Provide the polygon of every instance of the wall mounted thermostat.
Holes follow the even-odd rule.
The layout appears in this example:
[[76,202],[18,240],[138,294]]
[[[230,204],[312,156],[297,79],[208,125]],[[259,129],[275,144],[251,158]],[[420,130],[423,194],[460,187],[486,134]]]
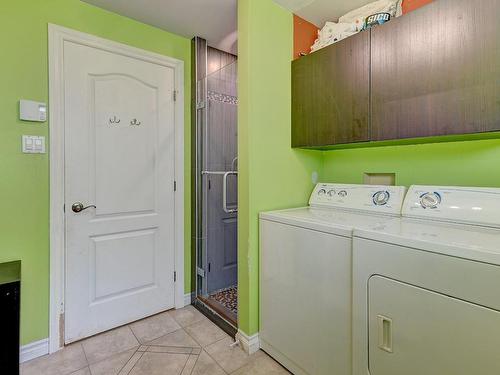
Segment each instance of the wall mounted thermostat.
[[27,100],[20,100],[19,104],[20,110],[20,120],[38,122],[45,122],[47,119],[47,107],[46,103],[38,102]]
[[43,154],[46,152],[45,149],[45,137],[43,136],[37,136],[23,135],[22,138],[22,152],[25,153],[36,153]]

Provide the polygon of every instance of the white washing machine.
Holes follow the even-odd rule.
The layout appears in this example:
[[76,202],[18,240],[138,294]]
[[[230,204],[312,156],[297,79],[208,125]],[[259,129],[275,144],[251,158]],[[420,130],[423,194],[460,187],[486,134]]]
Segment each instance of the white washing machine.
[[381,224],[370,230],[358,229],[354,231],[353,248],[353,374],[358,375],[500,375],[500,189],[418,186],[412,186],[408,192],[403,207],[403,218]]
[[260,214],[260,325],[259,340],[262,348],[296,375],[351,375],[351,321],[352,233],[354,227],[369,227],[392,219],[400,214],[405,191],[405,187],[327,184],[318,184],[312,193],[308,207]]

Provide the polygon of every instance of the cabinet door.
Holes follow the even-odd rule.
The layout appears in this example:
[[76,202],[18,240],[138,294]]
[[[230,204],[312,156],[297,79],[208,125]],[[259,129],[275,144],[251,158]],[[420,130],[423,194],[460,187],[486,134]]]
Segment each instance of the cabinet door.
[[369,52],[370,36],[368,32],[363,32],[297,60],[292,63],[292,147],[313,147],[364,141],[369,140]]
[[500,130],[500,29],[499,25],[500,9],[498,0],[437,0],[427,6],[372,29],[371,55],[372,97],[372,140],[380,140],[482,132]]

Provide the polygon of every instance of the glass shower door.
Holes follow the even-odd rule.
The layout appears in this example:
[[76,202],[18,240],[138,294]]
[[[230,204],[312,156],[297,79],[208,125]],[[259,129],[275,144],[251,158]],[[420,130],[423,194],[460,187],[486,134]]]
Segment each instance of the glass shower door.
[[202,129],[202,142],[201,205],[201,253],[198,262],[201,269],[198,275],[198,293],[209,306],[220,313],[232,323],[236,325],[237,313],[237,168],[237,63],[235,62],[211,74],[206,79],[205,123]]

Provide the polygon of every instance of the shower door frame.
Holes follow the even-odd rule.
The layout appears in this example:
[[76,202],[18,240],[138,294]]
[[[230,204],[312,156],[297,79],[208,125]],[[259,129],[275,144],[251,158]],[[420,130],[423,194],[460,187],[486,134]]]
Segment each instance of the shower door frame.
[[203,248],[203,197],[205,193],[203,189],[203,127],[208,123],[208,110],[207,57],[207,41],[196,36],[192,41],[192,123],[191,127],[192,133],[192,190],[192,216],[191,220],[192,230],[192,236],[191,257],[192,261],[191,280],[194,287],[191,297],[193,305],[211,320],[230,335],[234,337],[238,330],[237,321],[233,321],[221,310],[212,305],[199,293],[201,286],[199,281],[200,277],[206,278],[206,263],[207,253]]

